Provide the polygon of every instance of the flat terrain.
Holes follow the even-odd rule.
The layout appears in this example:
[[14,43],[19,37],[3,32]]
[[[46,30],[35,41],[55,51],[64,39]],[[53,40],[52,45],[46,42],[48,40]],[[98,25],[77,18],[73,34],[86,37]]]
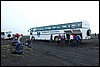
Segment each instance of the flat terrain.
[[[99,39],[97,37],[93,36],[93,38],[89,40],[82,40],[82,42],[80,46],[78,46],[80,47],[67,45],[63,47],[57,45],[57,43],[53,42],[54,43],[50,43],[47,41],[37,41],[33,42],[33,48],[32,50],[30,49],[26,46],[24,48],[24,53],[21,55],[14,54],[16,55],[11,54],[10,50],[11,51],[13,48],[14,50],[14,47],[10,45],[11,40],[1,40],[1,66],[99,66]],[[23,41],[27,38],[29,37],[23,37],[22,40]]]

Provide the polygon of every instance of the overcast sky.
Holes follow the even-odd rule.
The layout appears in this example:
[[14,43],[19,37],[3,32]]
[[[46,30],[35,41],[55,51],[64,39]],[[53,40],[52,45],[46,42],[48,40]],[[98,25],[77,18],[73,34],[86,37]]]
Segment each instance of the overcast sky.
[[28,31],[29,28],[34,27],[44,26],[49,25],[60,24],[73,22],[85,20],[89,22],[91,31],[91,33],[99,33],[99,1],[1,1],[1,30],[10,30],[14,33],[21,33],[25,35],[29,34]]

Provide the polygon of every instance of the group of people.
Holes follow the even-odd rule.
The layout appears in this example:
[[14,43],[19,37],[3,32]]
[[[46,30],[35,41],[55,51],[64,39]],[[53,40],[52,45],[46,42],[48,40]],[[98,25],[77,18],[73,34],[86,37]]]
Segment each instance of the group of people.
[[22,42],[21,40],[23,36],[22,34],[15,33],[17,34],[13,35],[13,40],[11,41],[11,45],[14,46],[15,46],[15,51],[11,51],[12,54],[22,54],[23,52],[23,47],[25,46],[29,46],[27,47],[32,48],[32,38],[30,39],[26,39],[25,42]]
[[[14,46],[15,46],[15,51],[11,51],[12,54],[22,54],[23,52],[23,47],[25,46],[29,46],[27,47],[32,48],[33,47],[32,42],[32,37],[28,39],[24,39],[26,40],[23,42],[21,40],[23,36],[22,34],[17,34],[17,32],[14,36],[13,34],[13,40],[11,41],[11,45]],[[65,37],[65,32],[63,35],[59,34],[58,36],[58,40],[57,43],[58,41],[58,46],[72,45],[72,47],[75,43],[78,47],[79,46],[81,42],[81,38],[80,35],[70,34],[69,37]],[[53,37],[51,34],[51,40],[52,42],[52,37]]]
[[79,46],[81,42],[81,36],[80,35],[70,34],[69,33],[69,37],[65,37],[65,33],[61,36],[59,33],[58,38],[58,44],[59,46],[70,45],[72,46],[75,45]]

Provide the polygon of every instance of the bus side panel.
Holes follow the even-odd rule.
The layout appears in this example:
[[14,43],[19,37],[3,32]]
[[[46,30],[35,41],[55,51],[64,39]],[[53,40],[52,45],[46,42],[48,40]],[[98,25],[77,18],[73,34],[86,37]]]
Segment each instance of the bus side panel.
[[41,38],[36,35],[34,35],[35,39],[38,40]]
[[40,34],[42,35],[37,36],[39,35],[32,35],[34,36],[36,40],[50,40],[50,35],[45,34],[47,35]]
[[50,40],[50,35],[49,35],[45,34],[47,35],[42,34],[38,35],[36,34],[31,35],[34,36],[35,40]]
[[44,40],[50,40],[50,34],[46,35],[41,35]]

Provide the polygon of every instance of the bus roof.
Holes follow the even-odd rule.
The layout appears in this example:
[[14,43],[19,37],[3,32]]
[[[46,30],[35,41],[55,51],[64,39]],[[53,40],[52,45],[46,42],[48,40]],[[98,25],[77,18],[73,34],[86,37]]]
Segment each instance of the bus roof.
[[[49,25],[36,27],[31,27],[33,28],[37,28],[44,27],[55,26],[67,24],[78,23],[80,22],[70,22],[72,23],[65,23],[61,24]],[[81,22],[83,21],[79,21]],[[30,27],[30,29],[31,29],[31,28]]]

